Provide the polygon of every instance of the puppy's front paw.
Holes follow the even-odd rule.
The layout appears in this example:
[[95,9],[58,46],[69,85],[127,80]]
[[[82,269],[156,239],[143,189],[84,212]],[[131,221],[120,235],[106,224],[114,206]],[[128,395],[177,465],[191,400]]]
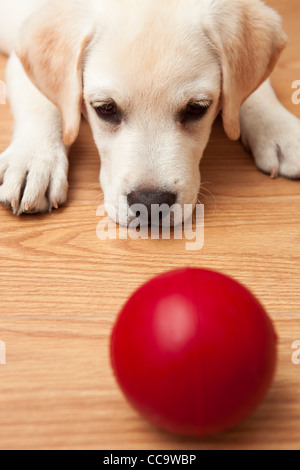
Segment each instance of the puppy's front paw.
[[271,119],[250,123],[248,122],[246,126],[242,126],[242,141],[246,148],[250,150],[259,169],[275,178],[281,176],[292,179],[300,179],[300,120],[286,110],[281,109],[276,115],[276,109]]
[[32,150],[27,146],[13,143],[0,157],[0,202],[6,206],[10,205],[14,214],[19,216],[23,213],[42,213],[57,208],[66,201],[68,185],[67,179],[68,165],[68,160],[64,150],[62,147],[36,150]]

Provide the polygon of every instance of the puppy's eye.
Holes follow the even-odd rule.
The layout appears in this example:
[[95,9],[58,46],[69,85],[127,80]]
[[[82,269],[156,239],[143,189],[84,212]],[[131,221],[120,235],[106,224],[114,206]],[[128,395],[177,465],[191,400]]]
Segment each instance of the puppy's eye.
[[195,116],[201,116],[207,112],[208,106],[203,106],[197,103],[189,103],[186,109],[186,113]]
[[211,104],[211,102],[200,102],[198,103],[190,102],[182,112],[181,115],[181,122],[186,123],[201,120],[207,112]]
[[122,120],[120,118],[120,114],[117,106],[115,102],[110,102],[104,103],[100,105],[93,105],[94,108],[98,116],[102,119],[108,122],[114,123],[118,123]]
[[100,115],[108,116],[109,115],[115,115],[117,112],[117,108],[115,103],[107,103],[103,105],[96,108],[97,113]]

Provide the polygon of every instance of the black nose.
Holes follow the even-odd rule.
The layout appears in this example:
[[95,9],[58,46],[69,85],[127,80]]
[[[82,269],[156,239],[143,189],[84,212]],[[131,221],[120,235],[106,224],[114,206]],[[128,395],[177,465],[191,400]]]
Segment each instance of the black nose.
[[160,205],[158,206],[166,205],[170,207],[174,205],[177,199],[177,195],[173,193],[169,192],[145,190],[137,190],[139,191],[134,191],[127,196],[128,203],[130,207],[136,204],[142,205],[146,207],[148,212],[148,217],[150,221],[151,215],[151,206],[154,205]]

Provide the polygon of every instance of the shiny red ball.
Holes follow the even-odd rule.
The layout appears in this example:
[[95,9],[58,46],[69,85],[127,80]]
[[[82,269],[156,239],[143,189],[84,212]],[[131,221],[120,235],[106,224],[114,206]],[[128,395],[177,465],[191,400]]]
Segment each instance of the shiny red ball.
[[240,423],[252,413],[264,398],[273,379],[276,363],[276,335],[272,324],[263,307],[247,289],[232,279],[219,273],[200,269],[184,269],[158,276],[137,290],[124,307],[115,325],[111,340],[111,355],[113,368],[119,384],[129,401],[141,414],[158,427],[176,433],[201,437],[226,430]]

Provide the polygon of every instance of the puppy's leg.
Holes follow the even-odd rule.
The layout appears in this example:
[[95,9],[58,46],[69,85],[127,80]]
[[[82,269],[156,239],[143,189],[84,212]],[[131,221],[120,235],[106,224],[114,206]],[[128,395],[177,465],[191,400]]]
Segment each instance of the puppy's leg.
[[6,205],[11,205],[14,213],[18,215],[24,212],[45,212],[66,202],[68,184],[67,179],[68,166],[67,151],[63,143],[61,117],[58,109],[38,91],[28,78],[21,63],[14,53],[9,60],[7,71],[7,82],[8,94],[15,120],[15,129],[12,142],[8,149],[0,156],[0,202]]
[[295,179],[300,178],[300,120],[283,107],[283,106],[278,100],[272,88],[269,79],[262,84],[260,88],[249,97],[243,105],[240,112],[241,130],[241,136],[245,147],[251,150],[258,168],[269,174],[274,178],[280,175],[289,178]]

